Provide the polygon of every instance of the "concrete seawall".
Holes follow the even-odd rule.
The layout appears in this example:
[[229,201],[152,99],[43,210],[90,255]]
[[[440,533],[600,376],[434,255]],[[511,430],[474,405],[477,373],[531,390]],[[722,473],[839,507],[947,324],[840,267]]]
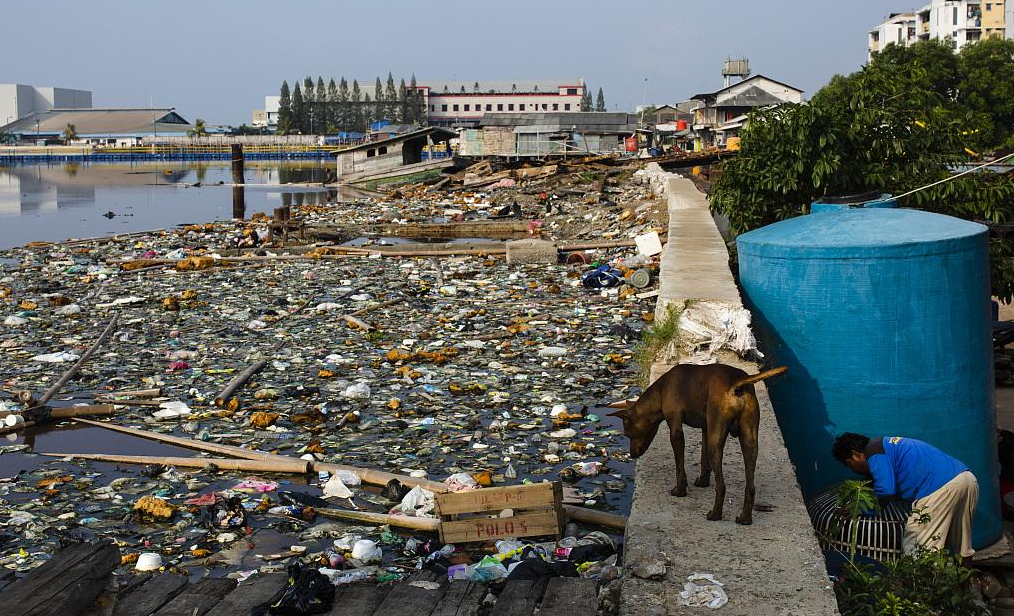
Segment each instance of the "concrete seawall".
[[[622,589],[621,616],[703,613],[706,609],[680,606],[678,597],[691,573],[711,573],[723,584],[730,602],[715,613],[747,616],[828,616],[838,614],[835,598],[767,392],[762,382],[756,387],[761,408],[760,449],[756,476],[757,504],[752,526],[739,526],[733,521],[744,496],[744,468],[738,440],[729,438],[723,464],[728,488],[724,520],[712,523],[704,518],[714,496],[713,487],[697,488],[691,485],[699,470],[701,431],[686,429],[686,469],[691,482],[687,498],[671,497],[669,491],[675,483],[675,464],[664,423],[647,453],[637,461],[634,498],[626,532],[625,562],[627,574]],[[662,259],[657,317],[663,319],[668,303],[710,299],[741,309],[740,295],[728,265],[728,251],[709,212],[705,198],[687,178],[656,176],[654,183],[663,182],[669,205],[669,240]],[[753,373],[758,366],[729,356],[720,359]],[[642,579],[636,576],[659,570],[661,563],[668,563],[662,579]],[[664,373],[670,366],[658,363],[652,370],[653,379]]]

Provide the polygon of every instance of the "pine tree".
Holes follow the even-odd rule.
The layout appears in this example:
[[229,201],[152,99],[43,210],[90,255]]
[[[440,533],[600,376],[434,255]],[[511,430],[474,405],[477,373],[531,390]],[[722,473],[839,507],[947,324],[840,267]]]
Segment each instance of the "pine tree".
[[392,73],[388,72],[384,96],[386,104],[386,111],[385,115],[394,123],[398,121],[398,95]]
[[283,80],[280,92],[277,127],[278,134],[285,134],[292,128],[291,113],[291,99],[289,87],[287,81]]
[[292,93],[291,112],[291,128],[303,134],[306,134],[306,111],[304,103],[304,99],[300,88],[300,84],[296,83]]
[[348,131],[351,122],[350,101],[350,91],[346,80],[343,76],[340,80],[338,91],[338,97],[337,116],[336,120],[340,131]]
[[385,95],[382,82],[378,75],[376,79],[374,87],[374,100],[376,101],[376,105],[368,110],[368,115],[374,120],[384,119],[384,113]]
[[398,121],[401,123],[411,123],[410,116],[407,86],[403,77],[400,81],[398,92]]
[[592,111],[592,105],[593,105],[591,96],[590,91],[586,84],[582,98],[581,107],[581,111],[584,112]]
[[418,85],[416,77],[413,72],[411,76],[409,86],[409,116],[411,123],[425,125],[425,114],[421,108],[423,97],[421,90],[418,89]]
[[333,77],[328,82],[327,88],[326,101],[326,113],[328,129],[327,133],[332,133],[337,132],[338,121],[338,105],[339,101],[338,94],[338,89]]
[[323,79],[319,76],[316,84],[315,93],[316,97],[315,100],[320,103],[326,102],[327,93]]
[[598,90],[596,101],[595,111],[599,112],[603,112],[607,111],[606,105],[602,88],[600,87]]
[[362,109],[363,107],[362,131],[369,131],[370,125],[376,118],[375,117],[376,109],[369,93],[365,93],[363,99]]
[[362,93],[357,80],[354,80],[352,87],[350,99],[349,130],[354,131],[361,131],[363,123],[363,111],[361,107],[362,99]]

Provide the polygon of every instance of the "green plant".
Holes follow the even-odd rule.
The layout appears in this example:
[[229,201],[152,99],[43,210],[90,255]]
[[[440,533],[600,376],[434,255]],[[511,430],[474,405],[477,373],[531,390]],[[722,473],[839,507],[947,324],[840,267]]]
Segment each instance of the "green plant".
[[635,360],[641,368],[640,381],[643,386],[647,386],[650,379],[651,366],[658,360],[660,354],[671,344],[678,339],[680,328],[679,324],[680,316],[690,303],[688,300],[681,305],[670,303],[666,306],[666,315],[661,321],[657,320],[649,326],[644,329],[641,340],[634,350]]
[[78,135],[75,124],[68,123],[65,127],[63,131],[62,136],[65,142],[69,144],[69,142],[77,138]]
[[188,135],[195,137],[203,137],[207,135],[206,124],[205,119],[197,118],[192,129],[188,131]]
[[847,480],[839,484],[836,490],[836,504],[840,511],[847,519],[849,538],[849,562],[854,562],[857,545],[859,526],[857,522],[860,516],[868,512],[879,510],[879,502],[873,490],[871,482],[867,480]]
[[885,564],[883,570],[876,572],[867,566],[849,566],[844,568],[841,580],[834,587],[842,616],[986,616],[991,613],[972,586],[973,570],[961,566],[960,561],[941,550],[920,550],[913,554],[907,554],[894,562]]

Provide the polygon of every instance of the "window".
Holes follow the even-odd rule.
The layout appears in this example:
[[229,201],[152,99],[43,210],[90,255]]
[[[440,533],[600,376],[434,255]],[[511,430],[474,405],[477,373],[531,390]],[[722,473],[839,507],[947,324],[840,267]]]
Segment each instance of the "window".
[[567,90],[567,94],[570,95],[576,95],[579,93],[578,92],[577,88],[568,88]]
[[566,111],[570,111],[571,109],[571,104],[569,103],[565,103],[564,106],[564,110]]
[[990,3],[986,3],[986,11],[991,11],[992,9],[992,4]]
[[547,110],[548,106],[547,104],[543,103],[541,106],[542,110]]
[[446,104],[442,104],[444,105],[441,105],[441,111],[445,112],[448,111],[448,107]]
[[521,111],[525,111],[526,105],[527,104],[521,103],[523,104],[519,104],[519,110]]
[[367,158],[374,157],[376,156],[376,150],[374,149],[368,149],[367,152]]
[[385,146],[380,146],[378,152],[381,155],[387,154],[388,150],[389,149]]
[[508,110],[510,111],[514,111],[514,104],[508,104]]
[[435,105],[430,105],[430,111],[435,111]]
[[953,8],[953,23],[955,26],[958,25],[958,7],[956,6],[954,7]]
[[453,104],[453,108],[452,106],[453,111],[459,111],[459,105],[457,104]]
[[486,104],[485,109],[487,111],[492,111],[492,104]]
[[465,104],[464,107],[464,111],[470,111],[470,104]]
[[497,104],[497,111],[503,111],[504,109],[504,105],[502,104]]
[[559,104],[555,103],[552,105],[552,109],[555,111],[557,111],[559,107]]

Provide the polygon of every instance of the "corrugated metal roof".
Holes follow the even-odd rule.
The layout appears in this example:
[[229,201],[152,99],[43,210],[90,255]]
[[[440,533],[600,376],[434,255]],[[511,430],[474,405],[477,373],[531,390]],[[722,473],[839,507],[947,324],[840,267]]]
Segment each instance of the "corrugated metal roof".
[[157,129],[159,133],[185,133],[193,127],[171,109],[90,109],[53,109],[46,111],[33,113],[6,126],[2,130],[9,133],[28,134],[37,132],[41,134],[61,134],[68,124],[73,124],[78,136],[99,135],[141,135],[151,134]]
[[432,134],[439,141],[445,140],[457,137],[458,133],[450,130],[438,127],[430,127],[418,130],[393,136],[386,139],[366,142],[353,147],[347,148],[333,152],[332,156],[340,156],[355,151],[377,147],[379,145],[389,144],[393,142],[404,141]]

